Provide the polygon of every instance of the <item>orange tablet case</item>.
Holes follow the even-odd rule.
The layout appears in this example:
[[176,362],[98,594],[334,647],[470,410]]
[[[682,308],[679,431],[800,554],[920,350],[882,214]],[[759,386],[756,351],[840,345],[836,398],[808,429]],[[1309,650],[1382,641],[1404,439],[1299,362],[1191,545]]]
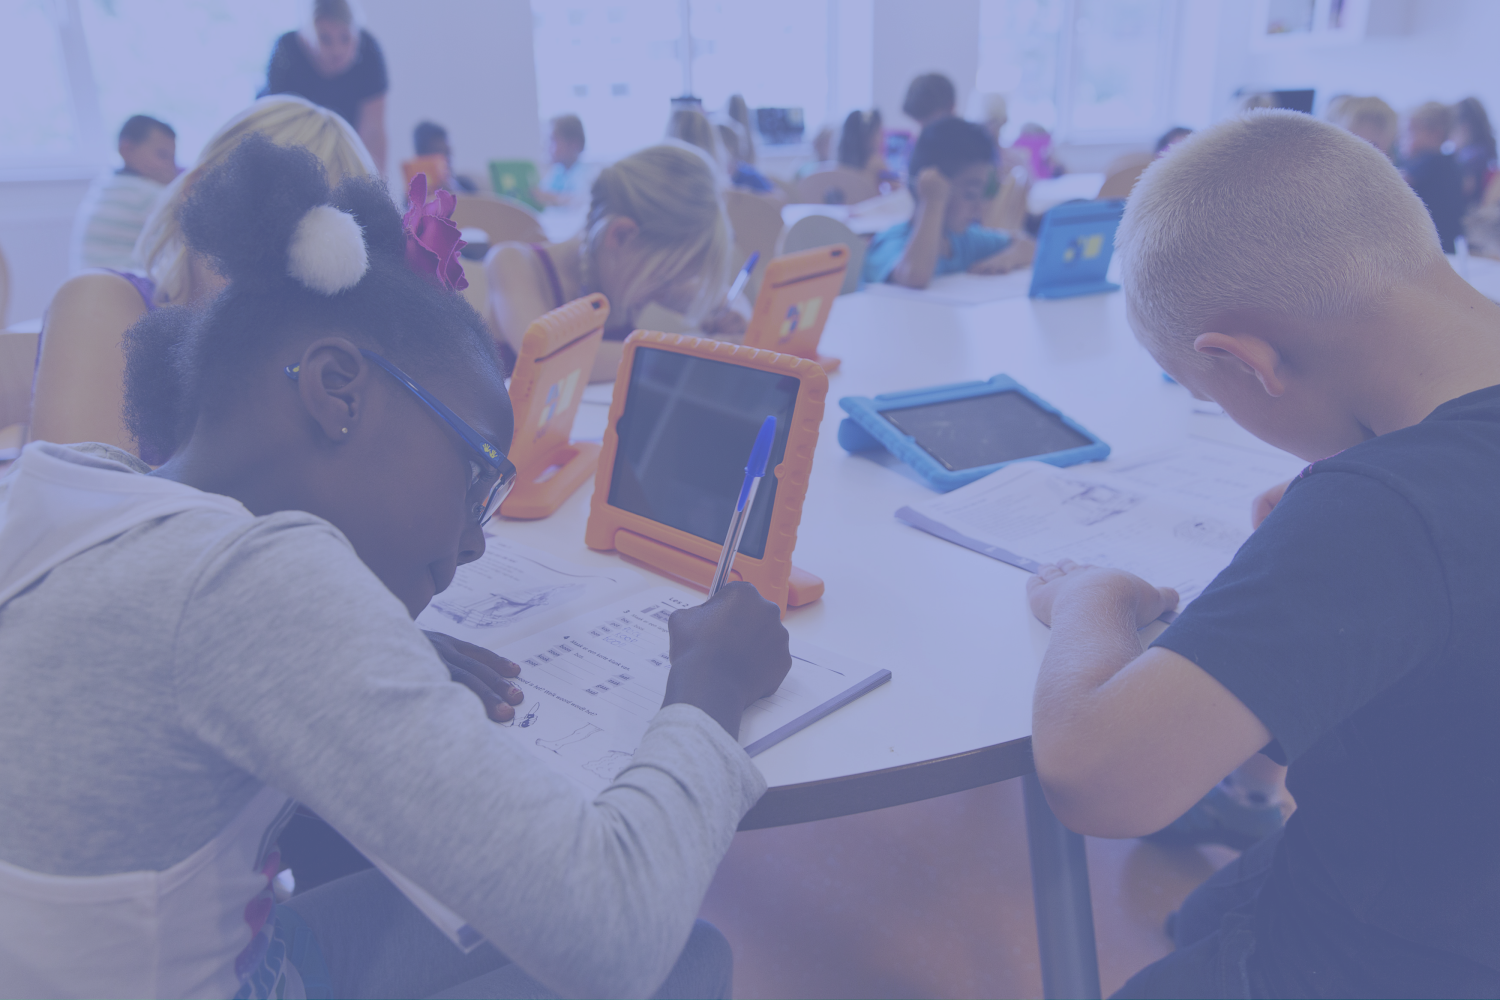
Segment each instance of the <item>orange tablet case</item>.
[[750,581],[763,597],[782,608],[810,603],[823,595],[824,581],[794,566],[791,561],[828,387],[826,372],[814,362],[780,353],[690,336],[637,330],[626,338],[600,457],[585,538],[586,545],[597,550],[616,550],[655,569],[706,590],[713,577],[723,541],[712,541],[609,504],[610,487],[619,441],[617,427],[623,414],[636,350],[643,347],[681,353],[794,377],[800,381],[782,462],[771,470],[778,482],[763,558],[756,558],[737,552],[729,579]]
[[849,249],[841,243],[778,256],[767,266],[744,338],[744,345],[793,355],[815,361],[828,373],[839,367],[839,359],[818,355],[817,346],[833,303],[841,290],[849,260]]
[[566,304],[538,318],[526,329],[509,388],[515,418],[515,431],[509,456],[518,471],[515,487],[499,508],[502,515],[525,520],[550,516],[594,472],[601,445],[591,442],[569,443],[569,435],[609,314],[609,304],[604,294],[594,293]]

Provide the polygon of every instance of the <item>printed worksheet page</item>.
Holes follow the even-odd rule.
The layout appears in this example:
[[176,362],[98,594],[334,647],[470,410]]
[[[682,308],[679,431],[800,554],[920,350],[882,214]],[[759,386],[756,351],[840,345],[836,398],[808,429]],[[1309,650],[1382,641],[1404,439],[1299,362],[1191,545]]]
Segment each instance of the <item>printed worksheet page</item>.
[[1257,494],[1299,472],[1302,464],[1289,456],[1190,439],[1183,446],[1160,455],[1128,463],[1057,468],[1041,462],[1018,462],[955,491],[897,511],[898,518],[939,536],[1034,572],[1040,565],[1064,559],[1125,569],[1157,585],[1174,587],[1182,597],[1179,609],[1192,601],[1229,562],[1250,533],[1250,503]]
[[479,560],[460,567],[450,587],[436,597],[416,620],[421,628],[443,633],[492,649],[576,615],[583,608],[603,604],[645,586],[645,577],[620,562],[603,568],[584,568],[546,552],[490,534],[487,538],[486,552]]
[[[628,764],[663,700],[670,665],[668,619],[674,611],[702,604],[703,596],[671,587],[658,586],[496,650],[522,666],[518,682],[526,697],[508,728],[524,749],[593,793],[601,790]],[[752,756],[889,678],[889,671],[873,671],[839,655],[793,640],[793,668],[777,692],[749,707],[742,719],[739,740]]]

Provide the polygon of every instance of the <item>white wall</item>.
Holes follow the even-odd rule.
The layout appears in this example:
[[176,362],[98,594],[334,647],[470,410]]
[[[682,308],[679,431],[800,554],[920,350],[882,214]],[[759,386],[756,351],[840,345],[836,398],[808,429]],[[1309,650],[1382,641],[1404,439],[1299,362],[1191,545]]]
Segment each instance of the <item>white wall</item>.
[[887,128],[918,130],[917,124],[899,111],[911,79],[920,74],[936,71],[946,73],[956,85],[959,111],[963,111],[975,84],[979,54],[979,0],[944,0],[924,2],[909,0],[875,0],[873,27],[873,104],[880,110]]
[[392,83],[388,101],[389,175],[400,180],[400,162],[414,155],[411,132],[418,122],[429,119],[447,128],[455,155],[455,167],[487,186],[487,161],[494,158],[540,158],[542,142],[537,106],[532,17],[529,0],[432,0],[419,4],[406,0],[362,0],[367,25],[384,50]]
[[[384,50],[392,83],[388,99],[388,174],[400,180],[400,162],[413,155],[411,130],[426,117],[447,127],[456,153],[456,166],[484,182],[489,158],[540,157],[541,150],[532,49],[531,9],[528,0],[432,0],[419,6],[406,0],[363,0],[368,26]],[[74,215],[87,188],[87,179],[50,179],[0,182],[0,245],[11,270],[12,294],[4,325],[39,317],[67,274],[68,242]]]
[[1242,86],[1270,89],[1316,88],[1319,114],[1328,98],[1340,92],[1381,96],[1400,112],[1428,100],[1452,102],[1469,95],[1479,96],[1493,117],[1500,113],[1500,77],[1494,39],[1500,38],[1500,4],[1492,0],[1371,0],[1367,37],[1352,44],[1257,52],[1249,48],[1253,0],[1219,0],[1220,38],[1214,84],[1216,114],[1221,116],[1234,110],[1233,90]]

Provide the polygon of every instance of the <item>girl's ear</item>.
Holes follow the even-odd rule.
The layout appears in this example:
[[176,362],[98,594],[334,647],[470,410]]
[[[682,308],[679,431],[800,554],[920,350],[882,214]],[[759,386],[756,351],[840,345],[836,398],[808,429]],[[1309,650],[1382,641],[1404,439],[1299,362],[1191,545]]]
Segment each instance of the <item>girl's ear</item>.
[[607,224],[603,237],[604,246],[611,251],[620,251],[631,247],[639,235],[640,227],[635,220],[625,216],[616,216]]
[[327,338],[308,344],[298,368],[297,390],[304,408],[317,428],[320,437],[330,443],[342,443],[356,435],[365,410],[366,394],[373,377],[371,367],[355,345],[343,338]]

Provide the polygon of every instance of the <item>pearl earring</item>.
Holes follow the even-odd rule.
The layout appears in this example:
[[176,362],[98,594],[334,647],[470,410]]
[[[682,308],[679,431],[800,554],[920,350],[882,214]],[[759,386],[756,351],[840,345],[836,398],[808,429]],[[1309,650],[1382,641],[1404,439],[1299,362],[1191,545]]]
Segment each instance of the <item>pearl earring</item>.
[[347,427],[343,427],[342,429],[341,427],[341,432],[346,435],[348,434],[348,429]]

